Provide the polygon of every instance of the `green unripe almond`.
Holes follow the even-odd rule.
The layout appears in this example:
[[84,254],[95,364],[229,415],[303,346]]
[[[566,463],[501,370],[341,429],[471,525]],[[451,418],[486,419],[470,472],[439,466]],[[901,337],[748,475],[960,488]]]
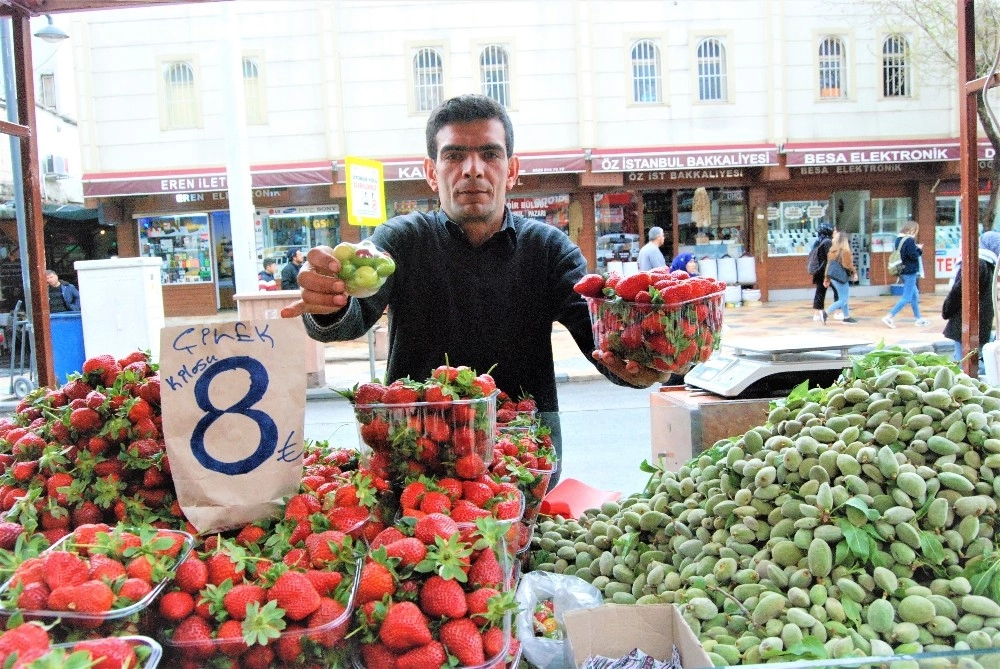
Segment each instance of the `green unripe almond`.
[[876,632],[880,634],[886,634],[891,631],[895,623],[895,610],[891,602],[885,599],[875,599],[868,607],[866,611],[866,621],[872,628]]
[[908,595],[901,600],[898,607],[899,616],[901,620],[918,625],[923,625],[931,621],[935,615],[935,611],[933,603],[925,597],[917,595]]
[[832,550],[830,546],[827,542],[820,539],[813,539],[808,548],[807,557],[808,568],[813,575],[818,578],[829,576],[832,570],[833,556]]

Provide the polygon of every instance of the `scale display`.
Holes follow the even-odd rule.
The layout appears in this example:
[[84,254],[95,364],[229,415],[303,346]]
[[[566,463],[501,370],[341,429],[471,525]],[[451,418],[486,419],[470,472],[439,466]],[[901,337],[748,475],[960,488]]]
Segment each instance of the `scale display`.
[[811,385],[829,385],[838,377],[843,369],[851,364],[849,349],[872,344],[868,340],[821,337],[811,337],[807,343],[800,334],[743,340],[735,339],[723,344],[719,352],[707,361],[699,364],[684,376],[685,383],[725,397],[769,397],[783,394],[808,378]]

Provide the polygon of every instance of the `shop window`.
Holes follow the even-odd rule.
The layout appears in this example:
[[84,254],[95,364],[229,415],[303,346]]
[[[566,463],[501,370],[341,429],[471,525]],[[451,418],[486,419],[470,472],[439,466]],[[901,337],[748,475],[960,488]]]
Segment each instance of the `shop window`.
[[745,195],[742,188],[699,188],[677,190],[678,234],[679,247],[676,253],[691,252],[701,256],[742,255],[746,218]]
[[480,57],[480,69],[482,89],[482,93],[505,107],[510,107],[511,101],[509,58],[507,51],[502,45],[492,44],[484,48]]
[[193,64],[188,61],[172,61],[163,63],[162,75],[163,95],[163,128],[167,130],[176,129],[193,128],[198,126],[200,121],[199,101],[196,87],[195,70]]
[[426,213],[436,211],[439,207],[439,202],[437,199],[430,198],[426,199],[397,200],[390,203],[393,217],[407,214],[417,210]]
[[531,197],[508,197],[506,201],[508,207],[512,213],[557,227],[563,232],[569,234],[569,216],[570,196],[566,194]]
[[250,57],[243,57],[242,62],[244,91],[246,114],[246,121],[248,125],[262,125],[267,123],[265,87],[262,76],[259,57],[254,56]]
[[808,254],[817,238],[819,227],[824,224],[833,227],[833,221],[828,200],[807,200],[803,201],[784,201],[769,203],[767,208],[768,230],[768,253],[770,257]]
[[637,262],[638,252],[643,243],[640,239],[638,227],[638,209],[631,193],[596,193],[595,198],[596,268],[598,272],[606,271],[610,263]]
[[631,49],[631,58],[633,89],[632,101],[636,103],[662,103],[660,60],[660,54],[658,46],[653,40],[643,39],[634,43]]
[[717,38],[706,38],[699,43],[696,52],[699,101],[727,101],[727,83],[726,50],[721,40]]
[[161,284],[170,284],[212,282],[214,277],[208,214],[203,213],[192,214],[138,217],[140,255],[147,257],[158,257],[162,259],[161,272]]
[[911,97],[911,88],[910,79],[911,75],[909,42],[906,37],[898,34],[886,36],[883,42],[882,53],[883,97]]
[[846,55],[843,40],[836,36],[827,36],[821,40],[818,52],[818,68],[820,97],[824,99],[839,99],[847,97],[846,80]]
[[57,107],[55,80],[55,75],[52,73],[44,73],[39,75],[39,95],[38,93],[39,104],[43,107],[53,109]]
[[262,259],[275,258],[281,267],[287,261],[287,252],[291,249],[307,249],[318,245],[335,246],[341,241],[339,208],[335,206],[319,205],[284,208],[280,210],[258,210],[257,215],[260,220],[261,236],[258,243],[258,254]]
[[414,108],[417,113],[430,112],[443,102],[444,94],[443,59],[438,49],[427,47],[417,49],[412,61]]
[[[935,254],[935,278],[951,278],[956,274],[961,255],[961,197],[955,196],[936,197]],[[985,228],[983,222],[990,219],[988,212],[989,195],[979,195],[978,231],[981,236]]]

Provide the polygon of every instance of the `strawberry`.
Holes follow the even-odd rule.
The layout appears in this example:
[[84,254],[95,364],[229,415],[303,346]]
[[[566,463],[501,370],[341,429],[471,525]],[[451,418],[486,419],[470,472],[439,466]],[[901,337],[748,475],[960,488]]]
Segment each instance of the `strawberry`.
[[483,475],[486,471],[486,466],[481,457],[474,453],[469,453],[458,458],[455,462],[454,466],[456,476],[461,479],[471,480],[476,479]]
[[93,409],[87,407],[75,409],[70,413],[70,427],[74,430],[81,434],[95,432],[99,431],[103,427],[104,422],[98,412]]
[[105,372],[111,370],[120,370],[117,360],[112,356],[107,354],[103,354],[87,359],[82,366],[82,373],[86,379],[96,378],[100,379]]
[[286,504],[284,517],[289,519],[304,520],[314,513],[316,513],[322,510],[319,499],[312,495],[303,493],[292,496]]
[[400,558],[400,566],[409,567],[414,567],[426,557],[427,553],[426,546],[418,539],[414,537],[406,537],[386,545],[386,552],[389,557]]
[[267,599],[277,601],[279,607],[285,610],[285,614],[288,619],[296,621],[302,620],[319,608],[321,597],[312,584],[309,578],[300,572],[288,571],[277,578],[274,584],[267,592]]
[[86,500],[81,502],[78,506],[71,510],[71,523],[73,527],[77,527],[101,523],[104,517],[104,513],[96,503],[92,501]]
[[35,458],[40,457],[47,443],[44,439],[36,434],[30,432],[20,437],[17,441],[13,443],[12,452],[15,456],[19,456],[25,458]]
[[495,552],[488,548],[481,551],[478,557],[472,563],[468,575],[468,582],[471,586],[500,588],[504,581],[504,571],[498,560]]
[[643,272],[639,272],[621,280],[615,289],[617,295],[626,301],[633,301],[638,293],[643,290],[647,290],[651,284],[650,274]]
[[216,640],[219,651],[226,656],[235,658],[243,654],[249,648],[243,638],[242,624],[240,620],[228,619],[221,623],[216,631]]
[[484,654],[487,658],[492,658],[496,657],[502,653],[508,644],[509,637],[501,627],[494,626],[489,628],[482,634]]
[[467,612],[467,605],[462,584],[457,581],[443,578],[435,574],[429,577],[424,583],[420,590],[420,607],[424,614],[433,619],[442,617],[455,618],[460,618],[465,616]]
[[49,596],[49,587],[43,583],[28,583],[17,597],[17,608],[37,611],[41,611],[48,608]]
[[434,545],[435,541],[435,537],[441,537],[445,539],[458,533],[458,524],[451,518],[442,514],[434,513],[419,519],[414,528],[414,536],[426,545]]
[[489,599],[500,594],[498,590],[487,587],[481,587],[466,594],[466,600],[469,618],[478,625],[485,625],[488,621],[487,615],[489,612]]
[[451,500],[445,493],[434,491],[429,491],[422,497],[419,509],[426,514],[435,513],[447,514],[451,507]]
[[380,643],[362,644],[361,651],[364,666],[369,669],[397,669],[397,656]]
[[396,592],[396,583],[392,572],[383,564],[369,560],[364,565],[361,572],[360,580],[355,598],[357,606],[372,601],[381,601],[386,595],[391,596]]
[[439,669],[447,660],[447,655],[441,643],[434,641],[407,652],[397,659],[397,665],[409,669]]
[[240,666],[244,669],[269,669],[272,665],[274,658],[274,652],[270,646],[263,646],[255,645],[250,647],[240,656]]
[[87,581],[79,585],[53,589],[49,599],[50,603],[55,599],[59,599],[59,592],[64,590],[68,599],[65,609],[85,613],[102,613],[110,611],[115,600],[115,594],[107,584],[99,581]]
[[194,611],[195,603],[193,596],[190,593],[182,591],[173,591],[160,596],[158,602],[158,607],[160,615],[168,621],[178,622],[188,617]]
[[485,663],[482,637],[476,624],[468,618],[461,618],[444,622],[439,631],[439,638],[449,653],[457,658],[461,666],[479,666]]
[[400,495],[399,500],[401,508],[406,509],[413,509],[418,508],[423,495],[427,492],[427,488],[426,484],[420,481],[416,481],[408,484],[404,487]]
[[354,389],[353,398],[355,405],[365,405],[382,403],[382,398],[386,391],[386,387],[380,383],[373,382],[361,384]]
[[251,602],[255,602],[262,606],[266,603],[266,592],[263,587],[251,584],[240,584],[235,586],[226,593],[223,598],[223,606],[232,618],[242,620],[246,618],[247,612],[247,608]]
[[244,570],[233,563],[229,555],[224,552],[218,552],[213,554],[206,559],[206,563],[208,575],[208,583],[215,585],[219,585],[224,581],[228,579],[234,584],[242,583],[244,579]]
[[124,667],[137,667],[140,663],[133,647],[127,640],[110,637],[109,638],[91,639],[76,642],[73,648],[73,652],[86,651],[96,662],[91,669],[120,669]]
[[420,401],[420,393],[404,381],[401,380],[392,382],[388,387],[382,397],[382,403],[395,405],[404,404],[412,404]]
[[487,373],[477,375],[472,383],[473,388],[478,388],[482,397],[487,397],[497,390],[495,381],[491,375]]
[[180,622],[175,629],[171,640],[175,643],[182,646],[184,655],[195,660],[206,660],[214,654],[215,650],[211,637],[212,630],[208,622],[203,618],[197,615],[193,615]]
[[88,563],[72,553],[57,550],[47,554],[42,558],[44,562],[44,579],[49,588],[53,590],[62,587],[80,585],[89,579],[89,567]]
[[5,550],[13,550],[16,544],[17,539],[24,531],[23,527],[18,523],[6,521],[0,521],[0,549]]
[[116,580],[120,577],[127,577],[125,567],[121,562],[105,554],[97,553],[90,556],[89,561],[89,578],[92,580],[102,580],[110,583]]
[[376,535],[369,545],[369,549],[373,551],[378,548],[387,545],[405,537],[396,527],[387,527]]
[[[396,652],[400,652],[431,643],[433,639],[426,617],[413,602],[405,601],[391,604],[379,630],[379,637],[388,649]],[[439,667],[446,659],[442,650],[441,661],[434,667]],[[399,662],[399,666],[408,668],[414,665]]]
[[[243,527],[239,532],[235,538],[236,543],[242,546],[248,547],[256,543],[267,536],[267,532],[262,528],[256,525],[251,524]],[[156,471],[154,470],[146,470],[149,471]]]
[[[311,640],[326,648],[331,648],[341,641],[346,633],[349,620],[346,608],[338,600],[328,597],[322,597],[319,608],[308,618],[307,629],[314,630],[307,635]],[[338,620],[339,624],[334,625]]]
[[328,530],[320,533],[311,534],[305,538],[305,546],[310,558],[312,566],[320,568],[331,562],[336,561],[336,556],[331,548],[331,544],[335,546],[342,547],[346,538],[345,534],[338,530]]
[[594,298],[603,297],[603,290],[605,283],[604,277],[598,274],[586,274],[575,283],[573,288],[576,293],[585,297],[592,297]]
[[193,595],[205,588],[208,583],[209,570],[205,562],[198,558],[192,555],[187,558],[177,567],[174,580],[177,586],[183,591]]
[[342,573],[335,571],[316,570],[310,569],[303,572],[314,588],[322,597],[329,597],[333,595],[344,578]]

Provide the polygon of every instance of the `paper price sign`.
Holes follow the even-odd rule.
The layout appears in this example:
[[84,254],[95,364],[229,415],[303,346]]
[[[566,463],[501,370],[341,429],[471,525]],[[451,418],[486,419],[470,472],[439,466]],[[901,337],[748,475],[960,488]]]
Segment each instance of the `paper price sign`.
[[384,192],[384,171],[382,162],[349,156],[345,160],[347,205],[348,211],[348,221],[350,225],[371,227],[383,223],[386,219],[386,208]]
[[302,473],[305,394],[305,365],[302,351],[305,334],[300,321],[270,319],[162,328],[160,374],[164,440],[180,505],[190,522],[202,533],[234,528],[277,513],[284,497],[297,493]]

